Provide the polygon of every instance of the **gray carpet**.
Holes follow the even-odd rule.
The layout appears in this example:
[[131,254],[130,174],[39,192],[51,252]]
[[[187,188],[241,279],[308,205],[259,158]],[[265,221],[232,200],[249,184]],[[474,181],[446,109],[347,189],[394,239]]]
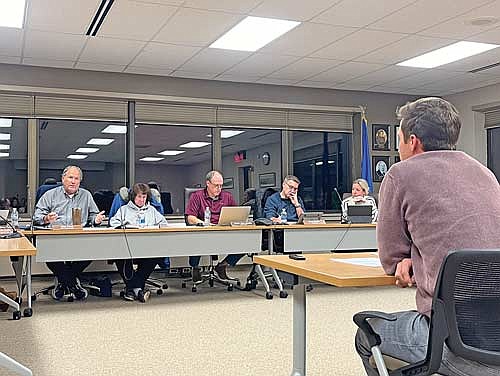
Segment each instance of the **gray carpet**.
[[[253,292],[227,291],[221,287],[202,287],[197,294],[180,287],[180,279],[170,279],[170,288],[161,296],[154,295],[146,304],[122,301],[118,296],[118,287],[113,298],[90,297],[86,302],[55,302],[48,296],[41,296],[34,305],[34,317],[11,321],[11,312],[0,314],[0,331],[2,335],[0,350],[32,369],[36,376],[83,375],[218,375],[251,375],[256,376],[289,375],[292,362],[292,295],[285,299],[266,300],[261,286]],[[394,287],[362,288],[337,288],[316,284],[314,290],[308,294],[308,357],[307,368],[309,376],[330,375],[364,375],[363,370],[353,347],[354,326],[351,314],[364,309],[380,309],[388,312],[414,308],[414,290],[405,290]],[[0,285],[11,287],[13,282],[2,280]],[[35,281],[35,287],[42,287],[47,281]],[[244,278],[245,270],[240,269],[239,274]],[[0,369],[0,376],[9,374]]]

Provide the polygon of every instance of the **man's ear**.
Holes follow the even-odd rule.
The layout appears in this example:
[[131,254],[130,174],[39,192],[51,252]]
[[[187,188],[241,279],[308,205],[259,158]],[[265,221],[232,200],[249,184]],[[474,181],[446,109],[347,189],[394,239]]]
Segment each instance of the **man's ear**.
[[411,150],[413,154],[417,154],[423,152],[423,146],[421,141],[418,137],[413,134],[411,134],[409,138],[409,142]]

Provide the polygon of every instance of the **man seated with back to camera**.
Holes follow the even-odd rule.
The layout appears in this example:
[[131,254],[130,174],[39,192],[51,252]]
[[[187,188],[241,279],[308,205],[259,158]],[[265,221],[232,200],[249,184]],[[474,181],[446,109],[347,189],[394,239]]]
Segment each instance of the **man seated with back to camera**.
[[342,222],[348,223],[348,206],[359,205],[368,205],[372,206],[372,222],[376,222],[378,215],[378,211],[375,199],[369,195],[369,187],[368,182],[364,179],[360,178],[353,181],[352,186],[351,196],[346,198],[342,202]]
[[[121,206],[116,213],[110,220],[110,226],[114,227],[127,224],[140,225],[139,218],[144,217],[144,226],[151,226],[166,225],[167,221],[161,213],[156,210],[150,203],[151,199],[151,191],[148,185],[141,183],[137,183],[133,185],[129,202],[125,205]],[[129,259],[123,260],[116,260],[116,266],[125,284],[125,289],[122,296],[126,300],[130,301],[137,300],[143,303],[149,299],[150,295],[150,291],[145,288],[145,284],[150,275],[153,271],[157,264],[162,265],[164,258],[143,258],[134,260]],[[137,269],[132,268],[134,263],[137,265]]]
[[[193,225],[199,224],[203,225],[204,221],[204,214],[207,206],[211,213],[210,221],[212,225],[218,223],[222,207],[227,206],[237,206],[237,205],[231,193],[222,190],[223,180],[223,175],[219,172],[214,170],[207,173],[206,178],[206,187],[202,190],[197,191],[191,194],[185,213],[187,217],[188,224]],[[231,280],[232,278],[228,276],[226,270],[228,265],[235,266],[238,261],[245,255],[243,254],[230,254],[215,266],[215,271],[222,280]],[[192,272],[193,282],[201,281],[201,271],[199,267],[200,256],[189,256],[189,263],[192,268]]]
[[[283,181],[281,191],[273,194],[266,200],[264,208],[264,216],[277,224],[284,223],[282,215],[286,214],[286,221],[297,222],[299,218],[304,212],[304,204],[302,198],[298,194],[300,182],[299,178],[293,175],[286,175]],[[274,252],[283,252],[283,234],[282,230],[276,230],[273,232],[274,242]]]
[[[62,177],[62,185],[48,191],[42,195],[36,206],[32,222],[39,225],[56,224],[68,225],[72,224],[72,208],[81,208],[81,223],[96,226],[100,225],[105,217],[104,211],[99,212],[98,208],[94,201],[90,192],[80,187],[83,176],[82,170],[77,166],[70,165],[63,170]],[[72,261],[70,262],[48,262],[47,266],[52,271],[55,276],[54,288],[52,291],[52,296],[55,300],[59,300],[68,292],[74,295],[77,300],[87,299],[88,293],[82,286],[78,277],[89,264],[90,266],[91,261]]]

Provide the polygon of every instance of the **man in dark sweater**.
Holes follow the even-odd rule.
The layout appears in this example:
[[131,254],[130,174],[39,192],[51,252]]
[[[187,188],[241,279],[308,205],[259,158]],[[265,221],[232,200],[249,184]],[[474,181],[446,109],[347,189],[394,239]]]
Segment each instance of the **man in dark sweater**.
[[[454,150],[459,136],[461,125],[458,113],[454,106],[441,98],[422,98],[400,108],[399,153],[402,160],[390,168],[382,183],[379,195],[379,214],[377,228],[377,236],[380,260],[385,271],[396,277],[396,285],[400,287],[410,287],[416,284],[416,299],[417,311],[396,312],[397,321],[392,322],[374,319],[370,322],[382,339],[381,353],[412,363],[424,359],[427,349],[430,313],[435,284],[442,261],[449,251],[467,248],[500,248],[500,199],[500,187],[493,173],[474,159],[462,152]],[[445,375],[500,375],[500,367],[467,361],[451,353],[445,348],[439,373]],[[368,362],[372,352],[363,333],[358,331],[356,338],[356,347],[368,375],[378,375],[377,370]]]

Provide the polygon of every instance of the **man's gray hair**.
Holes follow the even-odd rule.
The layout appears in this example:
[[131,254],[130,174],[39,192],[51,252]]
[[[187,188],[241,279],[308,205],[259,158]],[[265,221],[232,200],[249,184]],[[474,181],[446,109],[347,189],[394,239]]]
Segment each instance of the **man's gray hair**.
[[405,143],[413,133],[422,143],[424,151],[443,150],[447,150],[454,149],[459,137],[461,127],[461,123],[457,109],[452,104],[441,98],[433,97],[419,99],[413,102],[408,103],[397,111],[397,115],[401,122],[401,128]]
[[77,169],[79,172],[80,177],[80,181],[83,180],[83,173],[80,167],[74,165],[70,165],[66,167],[65,167],[63,171],[61,176],[64,177],[71,168]]
[[293,181],[297,183],[298,184],[302,183],[301,182],[299,178],[293,175],[286,175],[284,178],[283,183],[286,183],[288,181]]
[[218,174],[222,176],[223,176],[222,173],[216,170],[211,170],[213,171],[209,171],[206,175],[206,181],[210,181],[211,183],[211,179],[215,176],[214,175]]

